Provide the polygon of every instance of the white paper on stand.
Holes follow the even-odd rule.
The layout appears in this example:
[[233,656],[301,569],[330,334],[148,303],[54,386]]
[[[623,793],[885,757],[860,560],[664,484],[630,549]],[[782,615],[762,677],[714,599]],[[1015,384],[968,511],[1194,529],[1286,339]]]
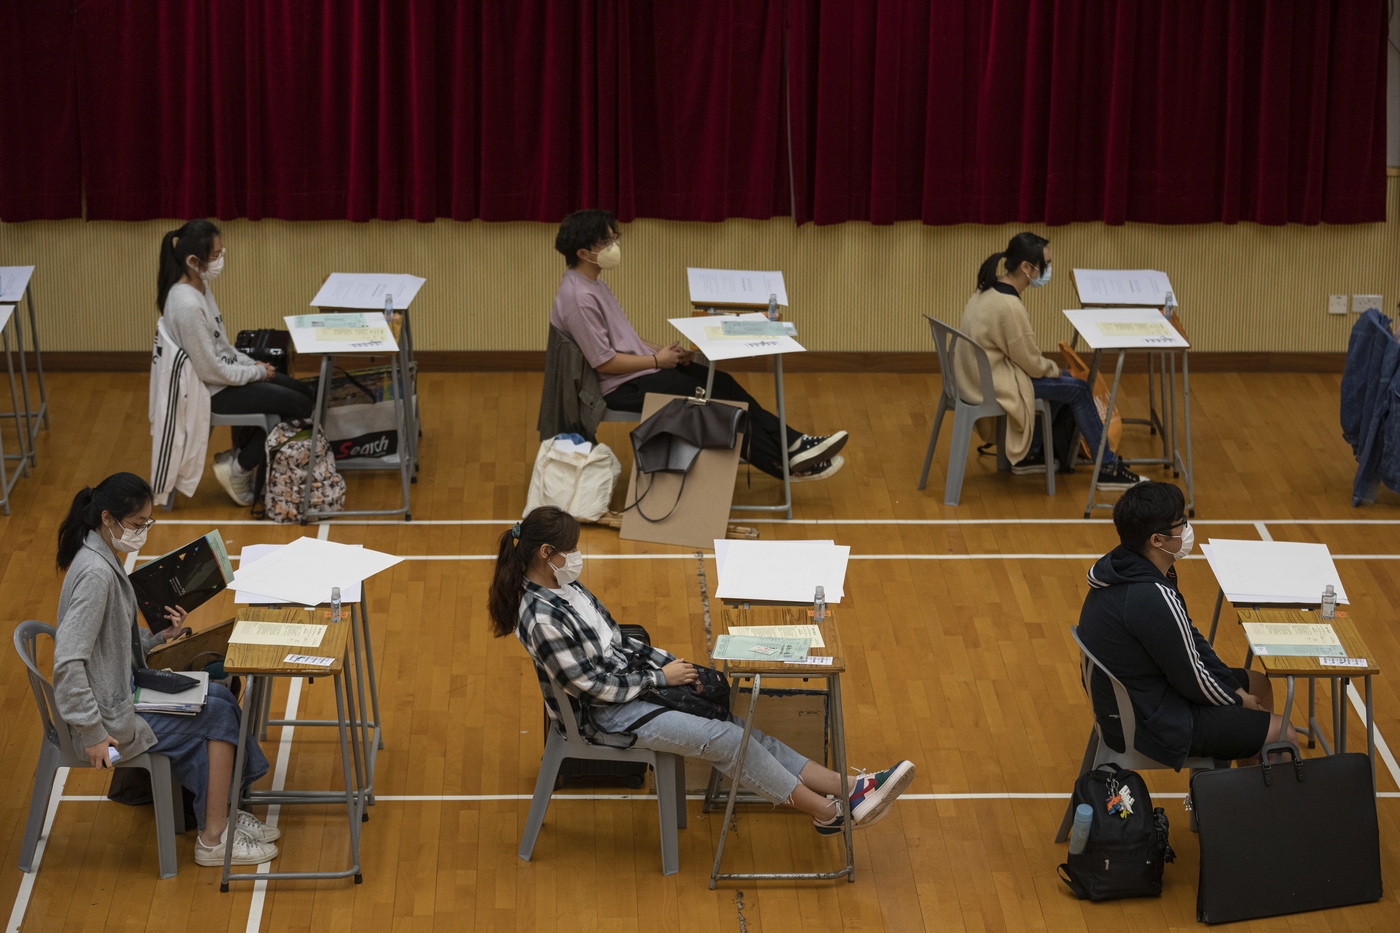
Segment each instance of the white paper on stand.
[[[323,354],[397,352],[398,346],[381,311],[284,316],[284,320],[298,353]],[[353,339],[351,331],[364,330],[363,339]]]
[[1160,308],[1164,306],[1166,292],[1173,289],[1166,273],[1155,270],[1111,270],[1074,268],[1073,273],[1081,303],[1088,305],[1143,306]]
[[[286,545],[270,544],[252,544],[243,546],[239,560],[240,569],[251,566],[252,564],[281,550]],[[246,590],[234,589],[234,604],[275,604],[283,601],[272,597]],[[362,599],[362,584],[357,582],[348,587],[342,587],[341,597],[344,604],[356,603]],[[363,545],[351,545],[358,548]]]
[[12,302],[17,303],[22,300],[35,268],[32,264],[27,266],[0,266],[0,302]]
[[3,331],[8,324],[16,309],[16,305],[12,304],[0,304],[0,331]]
[[353,273],[332,273],[310,303],[312,307],[373,310],[383,313],[386,294],[392,295],[395,309],[401,311],[408,308],[427,279],[407,274]]
[[812,602],[816,586],[823,586],[827,603],[838,604],[844,596],[844,581],[851,548],[822,541],[723,541],[725,555],[721,564],[717,539],[717,566],[721,567],[715,593],[717,598],[735,601],[750,600],[806,604]]
[[1271,604],[1293,604],[1318,605],[1326,585],[1333,585],[1339,605],[1349,602],[1327,545],[1310,543],[1221,539],[1212,539],[1201,548],[1229,602],[1240,605]]
[[234,572],[234,588],[268,596],[277,602],[314,606],[329,601],[332,587],[340,587],[343,596],[350,587],[400,562],[403,558],[359,546],[301,537],[272,556],[263,558]]
[[1079,309],[1067,309],[1062,312],[1091,349],[1154,349],[1189,348],[1189,343],[1162,313],[1154,308],[1083,308]]
[[787,307],[788,301],[782,271],[755,271],[727,270],[687,267],[687,277],[691,304],[699,305],[728,306],[767,306],[771,295],[776,295],[777,305]]
[[715,315],[693,316],[667,320],[679,331],[709,360],[714,361],[765,356],[784,353],[805,352],[805,348],[792,337],[786,336],[711,339],[706,330],[725,321],[748,320],[767,320],[766,315],[760,312],[739,315]]
[[327,626],[323,624],[314,624],[271,622],[248,620],[238,620],[229,639],[229,644],[266,645],[315,648],[319,646],[324,636]]

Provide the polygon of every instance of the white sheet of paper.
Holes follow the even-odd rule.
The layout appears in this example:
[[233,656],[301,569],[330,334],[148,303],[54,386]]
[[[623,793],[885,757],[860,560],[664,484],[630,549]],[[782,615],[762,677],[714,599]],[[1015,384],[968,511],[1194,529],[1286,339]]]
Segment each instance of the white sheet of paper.
[[309,665],[325,667],[330,667],[336,660],[332,657],[315,656],[291,653],[285,656],[284,663],[298,665]]
[[0,266],[0,302],[10,302],[17,303],[22,300],[36,266]]
[[687,273],[690,301],[697,305],[731,306],[736,305],[768,305],[770,295],[777,295],[777,304],[786,308],[788,301],[783,274],[779,271],[758,271],[728,270],[687,267]]
[[761,312],[739,315],[708,315],[669,319],[670,323],[678,330],[708,359],[714,361],[774,355],[784,353],[805,352],[805,348],[792,337],[755,337],[739,339],[727,338],[712,341],[706,332],[707,327],[720,325],[727,320],[766,320],[766,315]]
[[[714,545],[716,565],[716,581],[723,576],[726,561],[732,541],[731,539],[714,539]],[[834,547],[835,543],[834,539],[816,539],[807,543],[819,544]]]
[[844,594],[844,581],[850,551],[850,547],[810,541],[763,541],[735,540],[729,542],[723,572],[719,574],[716,596],[721,599],[784,602],[803,604],[812,602],[816,585],[823,586],[828,604],[838,604]]
[[1222,539],[1212,539],[1201,548],[1229,602],[1240,605],[1271,604],[1320,604],[1322,592],[1329,583],[1334,587],[1339,605],[1349,602],[1327,545],[1309,543]]
[[829,665],[833,663],[833,656],[815,656],[809,655],[803,658],[785,661],[786,664],[817,665]]
[[728,634],[746,636],[784,638],[806,638],[810,640],[810,647],[815,648],[825,647],[818,625],[812,624],[796,624],[798,625],[744,626],[730,626],[727,630]]
[[15,311],[17,306],[13,304],[0,304],[0,331],[3,331],[8,324]]
[[332,273],[310,303],[312,307],[375,310],[383,314],[386,294],[392,295],[395,310],[403,310],[408,308],[427,279],[407,274],[371,273]]
[[1091,349],[1126,349],[1189,348],[1189,344],[1156,308],[1083,308],[1063,310],[1064,314]]
[[1111,270],[1074,268],[1073,273],[1077,291],[1083,304],[1162,307],[1165,303],[1165,293],[1173,289],[1166,273],[1155,270]]
[[[387,327],[382,311],[376,312],[356,312],[351,314],[307,315],[284,316],[284,321],[291,335],[298,353],[354,353],[397,352],[398,346],[391,332]],[[317,334],[319,330],[344,331],[345,318],[358,317],[366,331],[366,340],[359,341],[342,339],[345,335],[341,333],[332,335],[337,339],[323,339]],[[315,321],[334,326],[327,328],[315,326]]]
[[328,602],[332,587],[341,587],[343,603],[350,587],[400,562],[403,558],[359,546],[321,540],[310,537],[302,537],[284,547],[272,558],[265,557],[235,571],[234,588],[270,596],[276,601],[310,606]]
[[327,626],[322,624],[283,623],[245,620],[238,620],[228,642],[232,644],[268,645],[311,648],[318,647],[324,636]]
[[[239,559],[240,569],[250,565],[281,550],[286,545],[272,544],[251,544],[243,546]],[[278,599],[246,590],[234,589],[234,604],[275,604],[283,601]],[[358,602],[362,599],[362,584],[357,582],[348,587],[342,587],[342,604]],[[351,545],[359,548],[363,545]]]

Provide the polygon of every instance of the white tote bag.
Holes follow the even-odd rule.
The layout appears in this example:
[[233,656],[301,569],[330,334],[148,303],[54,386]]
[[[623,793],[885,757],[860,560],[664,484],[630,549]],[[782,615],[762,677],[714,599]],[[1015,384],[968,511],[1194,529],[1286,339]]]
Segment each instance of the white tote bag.
[[590,444],[577,435],[560,435],[541,444],[535,462],[524,514],[540,506],[551,505],[565,510],[581,521],[595,521],[608,511],[614,487],[621,471],[620,462],[605,444]]

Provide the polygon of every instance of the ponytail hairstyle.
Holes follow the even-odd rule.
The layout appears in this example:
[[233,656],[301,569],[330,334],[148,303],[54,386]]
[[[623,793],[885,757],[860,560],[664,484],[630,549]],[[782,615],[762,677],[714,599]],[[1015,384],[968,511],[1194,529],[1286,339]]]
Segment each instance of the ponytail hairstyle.
[[488,597],[488,607],[492,633],[496,638],[511,634],[516,628],[526,573],[533,558],[542,545],[549,545],[557,551],[567,552],[577,547],[580,534],[579,524],[572,515],[554,506],[542,506],[533,510],[520,522],[501,534],[498,558]]
[[187,269],[187,259],[192,256],[205,263],[212,252],[215,237],[220,236],[220,229],[208,219],[192,219],[178,229],[164,234],[160,244],[158,276],[157,307],[163,313],[169,291],[184,275]]
[[88,532],[102,527],[102,514],[105,510],[120,522],[138,512],[153,500],[152,489],[144,479],[132,473],[120,472],[107,477],[95,487],[85,487],[74,498],[68,514],[59,526],[56,564],[59,570],[67,570],[81,548]]
[[982,263],[977,275],[977,289],[980,293],[990,288],[996,283],[998,265],[1004,259],[1007,275],[1019,268],[1022,262],[1030,262],[1041,272],[1044,268],[1044,248],[1050,241],[1031,232],[1022,232],[1012,237],[1005,251],[993,254]]

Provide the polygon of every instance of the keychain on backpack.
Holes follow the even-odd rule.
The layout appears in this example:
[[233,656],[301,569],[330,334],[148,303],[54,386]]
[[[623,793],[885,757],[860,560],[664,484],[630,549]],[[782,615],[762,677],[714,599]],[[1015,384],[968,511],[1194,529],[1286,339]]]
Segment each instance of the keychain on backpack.
[[1135,802],[1129,790],[1115,779],[1108,782],[1109,796],[1105,806],[1106,812],[1110,815],[1117,815],[1122,819],[1127,819],[1132,813],[1132,807]]

